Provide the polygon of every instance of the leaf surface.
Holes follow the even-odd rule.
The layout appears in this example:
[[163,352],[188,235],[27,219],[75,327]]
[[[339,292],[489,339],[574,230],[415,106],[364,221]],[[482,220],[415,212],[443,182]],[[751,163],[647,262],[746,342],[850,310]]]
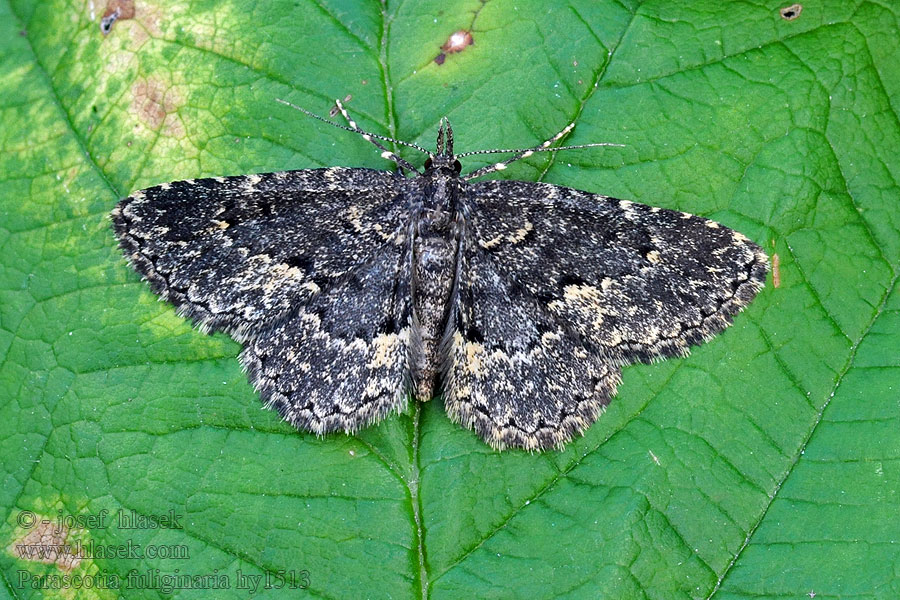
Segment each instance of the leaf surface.
[[[751,598],[897,598],[900,495],[900,294],[896,277],[900,258],[900,11],[890,3],[830,2],[806,5],[796,20],[782,19],[778,4],[741,3],[484,1],[354,2],[141,1],[103,37],[98,24],[107,7],[94,2],[2,0],[0,15],[0,505],[8,510],[0,528],[0,597],[150,598],[169,597],[253,597],[738,599]],[[618,395],[600,420],[562,453],[493,452],[472,433],[450,423],[437,399],[358,434],[320,439],[297,432],[260,406],[237,361],[238,343],[194,330],[132,273],[116,247],[107,215],[120,197],[148,185],[179,179],[332,165],[390,167],[367,142],[273,102],[281,97],[321,114],[349,94],[348,107],[363,128],[431,147],[442,115],[453,121],[457,150],[534,145],[575,121],[566,143],[613,142],[625,147],[536,155],[504,171],[503,177],[546,181],[711,217],[756,239],[777,262],[777,275],[730,329],[686,358],[627,368]],[[22,556],[36,547],[79,542],[140,551],[78,557]],[[442,44],[456,30],[470,30],[475,44],[436,63]],[[63,575],[118,578],[119,590],[52,583]],[[98,519],[52,530],[59,515]],[[193,584],[171,588],[174,574],[194,576]]]

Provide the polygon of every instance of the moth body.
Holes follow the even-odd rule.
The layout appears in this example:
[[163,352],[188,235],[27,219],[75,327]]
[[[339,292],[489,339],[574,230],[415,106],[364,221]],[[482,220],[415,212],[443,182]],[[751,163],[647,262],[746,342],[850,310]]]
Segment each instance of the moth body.
[[412,284],[413,322],[414,338],[417,342],[412,349],[412,391],[418,400],[426,401],[434,397],[441,368],[444,363],[442,345],[453,300],[453,293],[456,276],[461,232],[458,205],[465,183],[459,176],[459,169],[448,162],[448,157],[438,154],[429,164],[423,177],[412,181],[420,186],[420,192],[411,194],[422,199],[412,211],[414,224]]

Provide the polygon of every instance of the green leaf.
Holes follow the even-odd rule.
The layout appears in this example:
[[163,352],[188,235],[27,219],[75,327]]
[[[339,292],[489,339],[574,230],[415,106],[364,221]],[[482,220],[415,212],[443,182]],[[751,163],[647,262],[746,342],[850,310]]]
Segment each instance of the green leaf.
[[[900,354],[900,159],[900,10],[891,3],[812,2],[791,22],[780,17],[778,3],[568,2],[486,0],[363,3],[335,0],[285,2],[137,0],[134,18],[116,21],[107,37],[100,33],[101,2],[2,0],[0,7],[0,504],[7,509],[0,530],[0,597],[154,598],[169,597],[247,598],[256,581],[256,597],[736,599],[753,598],[897,598],[900,557]],[[183,178],[334,165],[390,167],[367,142],[273,102],[281,97],[320,113],[349,94],[348,107],[363,128],[432,146],[440,116],[452,118],[458,150],[534,145],[574,121],[567,143],[612,142],[626,146],[534,156],[504,172],[504,177],[547,181],[708,216],[742,231],[777,257],[778,275],[729,330],[684,359],[626,368],[620,392],[598,423],[561,453],[493,452],[471,433],[448,422],[438,399],[351,437],[302,435],[262,408],[235,359],[240,346],[223,335],[206,336],[192,328],[130,271],[115,244],[107,214],[121,196],[147,185]],[[104,549],[79,558],[24,556],[30,549],[79,542]],[[437,64],[434,60],[450,33],[471,29],[475,44]],[[58,517],[83,520],[53,532]]]

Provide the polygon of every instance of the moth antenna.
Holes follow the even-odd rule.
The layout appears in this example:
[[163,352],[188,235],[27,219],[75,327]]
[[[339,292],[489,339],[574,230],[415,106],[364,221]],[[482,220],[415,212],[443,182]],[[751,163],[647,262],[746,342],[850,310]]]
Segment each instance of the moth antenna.
[[595,143],[557,147],[550,146],[572,130],[576,123],[572,122],[550,139],[535,147],[519,149],[496,149],[469,151],[455,156],[458,159],[474,155],[500,153],[516,153],[509,159],[481,168],[463,177],[467,181],[492,172],[506,169],[508,165],[518,160],[529,157],[536,152],[541,152],[567,150],[606,146],[619,147],[624,147],[624,144],[608,143]]
[[372,133],[360,129],[355,122],[349,116],[341,101],[336,99],[335,103],[350,126],[341,125],[282,99],[274,98],[280,103],[300,111],[307,115],[337,128],[359,134],[367,141],[371,143],[381,150],[381,156],[396,163],[399,167],[421,174],[419,170],[411,164],[388,149],[376,140],[381,140],[413,148],[430,156],[433,154],[417,144],[395,139],[390,137]]

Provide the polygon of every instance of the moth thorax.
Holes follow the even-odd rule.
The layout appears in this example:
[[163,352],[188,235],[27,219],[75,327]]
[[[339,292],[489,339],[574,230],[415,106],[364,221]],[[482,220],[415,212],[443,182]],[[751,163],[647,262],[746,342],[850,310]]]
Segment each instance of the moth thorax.
[[422,238],[434,236],[442,238],[448,237],[452,232],[452,226],[454,218],[450,211],[445,207],[436,207],[429,209],[425,209],[421,216],[418,230]]
[[458,177],[445,173],[436,173],[431,177],[426,189],[426,198],[424,204],[425,208],[431,208],[444,207],[451,210],[456,205],[456,199],[459,193],[460,181]]

